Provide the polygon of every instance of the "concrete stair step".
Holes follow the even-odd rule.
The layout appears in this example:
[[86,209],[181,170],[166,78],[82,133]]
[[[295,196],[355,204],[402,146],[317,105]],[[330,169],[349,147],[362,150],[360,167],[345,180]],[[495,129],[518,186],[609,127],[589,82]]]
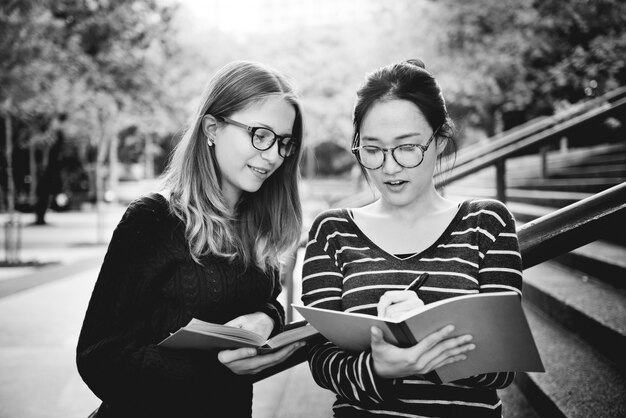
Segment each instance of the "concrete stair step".
[[605,241],[596,241],[555,258],[555,261],[559,263],[596,278],[619,289],[626,289],[626,247]]
[[586,177],[588,178],[611,177],[621,177],[626,176],[626,164],[612,164],[610,165],[600,165],[585,167],[578,167],[576,166],[563,168],[549,172],[549,178],[555,178]]
[[531,303],[564,328],[584,340],[610,360],[626,375],[626,320],[626,292],[620,289],[616,289],[582,273],[568,269],[554,262],[546,262],[524,271],[523,297],[527,303]]
[[504,389],[498,390],[498,394],[502,402],[503,417],[510,418],[540,418],[532,407],[518,386],[514,384]]
[[[607,161],[615,161],[621,163],[626,163],[626,145],[621,144],[607,144],[591,147],[573,148],[566,150],[557,150],[549,151],[546,155],[548,167],[558,168],[578,165],[595,164],[605,165]],[[541,167],[541,157],[539,153],[510,158],[507,161],[507,170],[514,172],[535,171]],[[459,160],[462,160],[461,150],[459,153]]]
[[507,178],[506,186],[521,189],[530,189],[547,191],[552,190],[571,192],[598,193],[611,187],[622,183],[626,181],[626,177],[610,177],[606,178],[571,178],[563,179],[523,178],[519,178],[511,179]]
[[[577,152],[573,155],[566,152],[564,153],[557,152],[548,154],[546,160],[546,165],[549,171],[556,171],[570,167],[581,167],[611,165],[626,165],[626,154],[622,151],[617,152],[596,154],[593,153],[583,154]],[[510,168],[512,173],[518,173],[528,171],[533,171],[537,172],[542,166],[542,160],[540,155],[536,154],[532,156],[514,158],[507,160],[507,172]]]
[[[566,150],[556,150],[548,151],[547,156],[548,167],[559,167],[583,164],[587,161],[602,161],[608,155],[618,156],[626,154],[626,145],[622,143],[602,144],[590,147],[571,148]],[[514,170],[524,171],[538,169],[541,165],[541,157],[537,152],[536,154],[526,155],[512,158],[507,161],[507,169],[511,168]],[[463,150],[459,150],[458,161],[463,161]]]
[[540,417],[559,418],[587,418],[591,417],[620,418],[626,416],[626,379],[617,371],[612,363],[606,360],[594,349],[573,334],[565,330],[527,303],[525,310],[547,373],[519,373],[516,378],[516,384],[522,391]]
[[[592,196],[592,193],[573,192],[545,190],[528,190],[513,188],[506,188],[506,195],[507,202],[520,202],[555,208],[561,208],[586,198]],[[470,196],[486,198],[495,198],[496,193],[494,188],[490,186],[480,187],[473,187],[465,186],[461,187],[452,185],[446,188],[446,194],[461,196]]]

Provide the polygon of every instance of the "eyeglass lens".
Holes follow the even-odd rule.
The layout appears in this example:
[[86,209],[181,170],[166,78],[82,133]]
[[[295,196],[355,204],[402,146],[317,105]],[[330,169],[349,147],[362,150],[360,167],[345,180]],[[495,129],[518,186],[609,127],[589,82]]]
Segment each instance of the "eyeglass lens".
[[[415,167],[421,163],[424,154],[421,148],[413,145],[402,145],[392,149],[391,153],[396,162],[400,165],[407,168]],[[385,152],[381,148],[374,146],[363,146],[358,150],[360,162],[367,168],[373,169],[381,167],[383,165],[385,157]]]
[[[268,129],[262,128],[255,128],[252,138],[253,146],[259,150],[266,150],[272,147],[275,141],[276,137],[274,133]],[[292,139],[287,137],[278,139],[279,154],[284,157],[290,156],[295,149],[295,145]]]

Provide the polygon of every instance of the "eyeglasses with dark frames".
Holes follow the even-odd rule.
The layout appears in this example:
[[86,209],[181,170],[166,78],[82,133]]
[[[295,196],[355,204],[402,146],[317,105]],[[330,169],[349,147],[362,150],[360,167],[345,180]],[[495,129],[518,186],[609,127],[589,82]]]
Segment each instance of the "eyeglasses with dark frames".
[[[418,166],[423,162],[424,156],[439,129],[439,128],[433,132],[426,145],[416,144],[403,144],[390,148],[383,148],[372,145],[366,145],[353,147],[352,151],[360,165],[367,169],[374,170],[381,168],[384,165],[387,153],[390,153],[397,164],[405,168],[414,168]],[[359,138],[357,133],[353,142],[355,144],[359,144]]]
[[282,158],[286,158],[294,154],[298,146],[290,136],[281,136],[277,134],[270,129],[265,127],[255,127],[244,124],[223,116],[218,116],[217,119],[225,123],[230,124],[245,129],[250,135],[252,146],[259,151],[265,151],[271,148],[278,140],[278,153]]

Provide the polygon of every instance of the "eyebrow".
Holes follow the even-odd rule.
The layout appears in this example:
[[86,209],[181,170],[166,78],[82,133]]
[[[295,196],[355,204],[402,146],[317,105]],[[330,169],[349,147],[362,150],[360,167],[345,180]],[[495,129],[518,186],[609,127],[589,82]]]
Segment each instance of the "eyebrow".
[[260,127],[265,128],[270,130],[276,134],[282,137],[287,137],[291,138],[294,134],[292,132],[287,134],[285,133],[279,133],[272,127],[264,123],[260,122],[254,122],[246,125],[253,127]]
[[[397,140],[401,140],[416,136],[422,136],[422,134],[420,133],[408,133],[406,134],[400,135],[392,139]],[[360,140],[376,141],[380,141],[378,138],[369,136],[361,136]]]

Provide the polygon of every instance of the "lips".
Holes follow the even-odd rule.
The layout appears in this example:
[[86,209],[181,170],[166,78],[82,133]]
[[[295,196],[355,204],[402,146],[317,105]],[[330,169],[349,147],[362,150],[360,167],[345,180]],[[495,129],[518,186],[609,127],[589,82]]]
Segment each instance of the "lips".
[[256,175],[262,178],[266,178],[271,172],[271,169],[257,166],[247,165],[250,170]]
[[391,186],[399,186],[404,184],[408,182],[407,181],[401,180],[388,180],[390,181],[385,181],[384,183]]
[[269,169],[265,169],[249,165],[250,168],[254,171],[258,172],[262,174],[266,174],[268,171],[269,173]]

